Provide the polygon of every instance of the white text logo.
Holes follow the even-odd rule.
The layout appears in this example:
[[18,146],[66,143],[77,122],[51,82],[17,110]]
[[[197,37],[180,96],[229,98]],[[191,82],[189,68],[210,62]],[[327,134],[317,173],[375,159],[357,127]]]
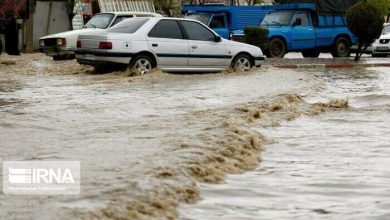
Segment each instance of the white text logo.
[[3,163],[3,191],[7,194],[78,194],[80,191],[80,163],[73,161],[7,161]]

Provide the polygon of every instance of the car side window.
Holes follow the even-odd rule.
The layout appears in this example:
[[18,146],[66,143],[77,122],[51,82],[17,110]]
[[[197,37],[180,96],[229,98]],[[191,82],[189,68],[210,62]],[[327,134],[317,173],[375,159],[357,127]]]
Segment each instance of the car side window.
[[131,15],[127,16],[119,16],[117,17],[112,25],[113,26],[124,20],[128,18],[132,18],[133,16],[134,15]]
[[189,40],[208,41],[214,41],[215,37],[214,33],[202,25],[196,22],[188,21],[180,21],[184,29],[188,36]]
[[177,21],[175,20],[160,20],[153,28],[149,33],[148,35],[149,37],[160,38],[180,39],[184,39],[183,34]]
[[309,16],[305,13],[297,13],[295,17],[295,21],[296,20],[299,18],[301,19],[301,25],[299,26],[308,26],[310,25],[308,17]]
[[211,22],[210,23],[210,28],[214,29],[219,28],[225,28],[225,17],[222,15],[215,15],[217,16],[213,16],[213,18]]

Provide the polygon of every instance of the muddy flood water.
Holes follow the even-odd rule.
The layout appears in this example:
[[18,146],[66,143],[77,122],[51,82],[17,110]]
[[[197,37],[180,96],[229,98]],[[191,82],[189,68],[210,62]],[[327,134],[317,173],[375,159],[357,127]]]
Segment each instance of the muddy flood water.
[[[390,69],[359,69],[326,71],[273,69],[264,67],[247,73],[196,74],[188,75],[157,72],[144,76],[128,77],[126,72],[99,74],[73,61],[54,62],[43,55],[31,54],[17,58],[1,56],[8,62],[0,62],[0,162],[16,160],[41,161],[81,161],[81,194],[72,196],[20,196],[0,194],[0,219],[218,219],[239,219],[372,218],[386,219],[390,188],[387,183],[389,179],[389,147],[390,75],[386,74]],[[345,97],[349,97],[349,109]]]
[[390,105],[390,68],[370,68],[368,69],[353,69],[327,70],[322,72],[312,71],[314,75],[326,81],[328,87],[320,92],[314,93],[304,99],[310,102],[315,102],[332,98],[349,97],[350,108],[346,110],[327,112],[314,117],[301,117],[294,121],[282,123],[280,127],[270,128],[254,127],[268,137],[275,139],[276,143],[265,147],[262,157],[261,165],[253,171],[240,175],[232,175],[227,178],[224,184],[216,185],[203,184],[201,188],[201,201],[195,205],[180,206],[180,219],[367,219],[390,219]]

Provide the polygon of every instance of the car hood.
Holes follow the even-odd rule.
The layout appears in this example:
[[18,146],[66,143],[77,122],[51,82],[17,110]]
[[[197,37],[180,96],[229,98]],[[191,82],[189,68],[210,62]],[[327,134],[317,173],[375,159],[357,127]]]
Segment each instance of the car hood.
[[225,44],[225,45],[229,46],[240,47],[248,48],[252,50],[258,50],[262,51],[261,50],[259,47],[248,44],[235,41],[234,41],[223,39],[223,40]]
[[57,38],[66,38],[72,36],[76,36],[82,34],[91,34],[100,33],[105,31],[105,29],[93,28],[84,28],[86,29],[82,29],[69,31],[59,33],[45,36],[39,39]]
[[390,33],[383,35],[380,36],[380,39],[390,39]]

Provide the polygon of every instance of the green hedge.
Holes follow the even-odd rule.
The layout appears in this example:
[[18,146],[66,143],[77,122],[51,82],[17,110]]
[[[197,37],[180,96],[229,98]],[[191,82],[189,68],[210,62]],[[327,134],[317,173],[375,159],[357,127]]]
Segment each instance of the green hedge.
[[261,27],[245,27],[244,32],[245,35],[244,39],[247,44],[249,44],[260,47],[263,51],[263,52],[268,50],[269,46],[269,37],[268,39],[269,30]]

